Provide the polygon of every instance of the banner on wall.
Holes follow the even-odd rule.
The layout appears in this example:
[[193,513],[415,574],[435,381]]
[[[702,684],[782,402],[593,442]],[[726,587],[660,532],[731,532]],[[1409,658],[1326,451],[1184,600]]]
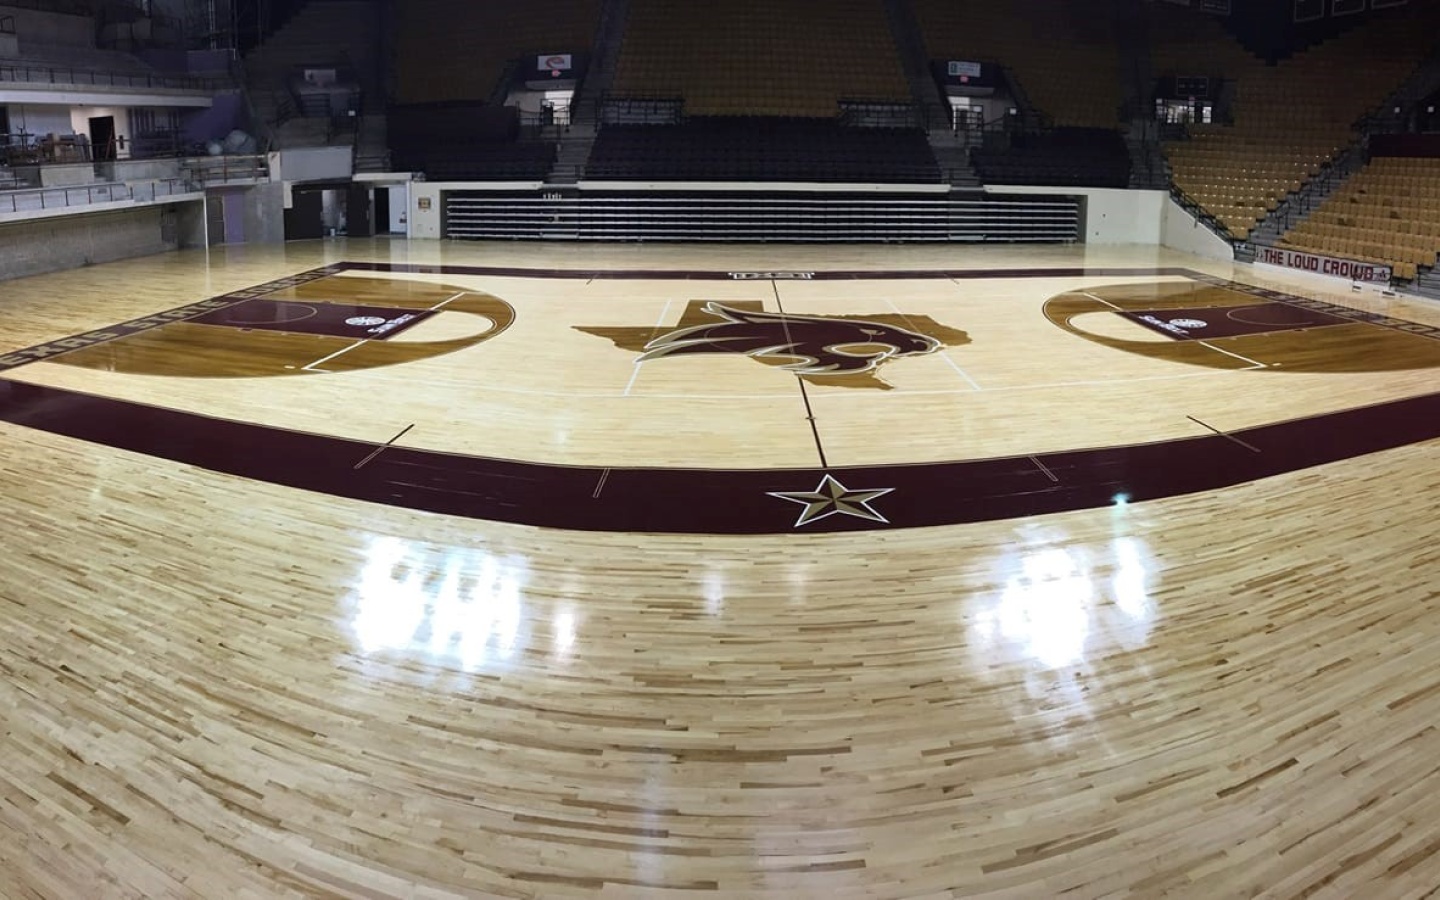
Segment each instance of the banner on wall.
[[947,72],[950,77],[960,77],[977,78],[981,76],[982,70],[982,64],[978,62],[962,61],[948,61]]
[[537,68],[542,71],[560,72],[569,71],[573,68],[573,54],[549,54],[538,57]]
[[1275,247],[1258,247],[1256,262],[1361,282],[1388,283],[1393,275],[1391,266],[1342,259]]

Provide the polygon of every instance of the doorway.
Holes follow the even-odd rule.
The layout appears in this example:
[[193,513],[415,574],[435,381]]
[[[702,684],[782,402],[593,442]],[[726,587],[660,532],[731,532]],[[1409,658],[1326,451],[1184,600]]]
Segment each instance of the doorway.
[[92,155],[93,161],[113,161],[116,157],[116,137],[114,116],[102,116],[88,118]]

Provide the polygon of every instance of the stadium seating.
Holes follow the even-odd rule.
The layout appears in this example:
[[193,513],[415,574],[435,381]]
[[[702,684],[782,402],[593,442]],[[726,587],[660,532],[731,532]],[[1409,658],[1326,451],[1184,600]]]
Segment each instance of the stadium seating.
[[1391,265],[1399,278],[1415,279],[1418,266],[1433,266],[1440,251],[1440,159],[1380,158],[1353,175],[1303,222],[1280,238],[1280,245],[1315,253]]
[[683,125],[611,125],[600,130],[587,167],[587,178],[618,180],[739,181],[928,183],[940,181],[940,171],[921,129],[853,128],[810,118],[695,117]]
[[841,100],[911,103],[911,95],[880,0],[728,0],[722,3],[684,3],[683,12],[666,0],[632,0],[612,92],[619,96],[684,97],[686,114],[698,116],[732,116],[835,117]]
[[1122,99],[1118,42],[1114,30],[1111,4],[1068,0],[1014,0],[1008,3],[991,0],[912,0],[929,58],[1001,63],[1013,71],[1034,108],[1048,115],[1055,125],[1117,128]]
[[1127,188],[1129,181],[1131,163],[1127,149],[1119,132],[1113,129],[1077,128],[1071,127],[1030,135],[1015,135],[1005,147],[978,149],[972,152],[972,160],[981,179],[987,183]]
[[509,61],[530,54],[589,51],[593,44],[602,0],[488,0],[478,3],[467,0],[408,0],[396,4],[396,101],[404,103],[489,99]]
[[1382,16],[1272,67],[1245,51],[1214,18],[1198,12],[1153,3],[1151,24],[1153,69],[1158,74],[1222,76],[1236,84],[1232,124],[1197,124],[1189,126],[1190,139],[1165,145],[1175,184],[1223,222],[1236,237],[1246,237],[1258,221],[1356,137],[1351,126],[1405,79],[1419,61],[1434,35],[1408,16]]

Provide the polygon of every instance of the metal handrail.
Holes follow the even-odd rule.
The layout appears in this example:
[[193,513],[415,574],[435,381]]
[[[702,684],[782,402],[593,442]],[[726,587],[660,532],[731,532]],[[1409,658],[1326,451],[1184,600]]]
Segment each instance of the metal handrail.
[[202,184],[221,183],[233,181],[258,180],[269,176],[269,164],[267,156],[260,154],[254,155],[228,155],[190,158],[183,162],[190,181]]
[[224,79],[192,76],[175,76],[145,73],[131,73],[18,62],[0,63],[0,82],[126,87],[138,87],[209,91],[221,90],[234,85]]
[[132,184],[103,184],[0,192],[0,214],[49,210],[123,201],[152,202],[160,198],[193,192],[197,188],[189,181],[182,178],[170,178]]

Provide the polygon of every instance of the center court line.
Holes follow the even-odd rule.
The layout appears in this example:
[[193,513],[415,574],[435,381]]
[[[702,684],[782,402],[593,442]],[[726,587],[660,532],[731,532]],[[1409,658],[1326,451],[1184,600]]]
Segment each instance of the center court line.
[[[983,390],[977,382],[949,356],[948,349],[943,348],[937,352],[976,392]],[[886,302],[894,312],[902,318],[910,329],[919,333],[907,315],[899,309],[897,305],[887,297]]]
[[1203,340],[1197,341],[1197,343],[1210,349],[1245,362],[1250,363],[1252,368],[1267,368],[1268,365],[1240,355],[1213,345]]
[[[805,381],[802,375],[796,373],[796,382],[800,389],[808,423],[810,427],[821,466],[824,470],[829,468],[822,442],[818,429],[818,424],[809,399]],[[785,335],[786,342],[788,347],[795,346],[784,307],[778,289],[778,282],[772,278],[770,284],[778,310],[781,315],[781,322]]]
[[[639,372],[643,363],[638,360],[634,363],[632,374],[621,396],[628,397],[638,377]],[[668,316],[668,312],[674,300],[667,300],[652,332],[652,341],[654,336],[663,326]]]
[[327,371],[314,368],[356,348],[369,342],[368,340],[361,340],[356,343],[342,349],[302,367],[303,371],[315,371],[327,373]]
[[353,467],[354,470],[358,470],[370,462],[382,452],[391,446],[402,437],[415,427],[415,423],[411,423],[386,442],[378,447]]

